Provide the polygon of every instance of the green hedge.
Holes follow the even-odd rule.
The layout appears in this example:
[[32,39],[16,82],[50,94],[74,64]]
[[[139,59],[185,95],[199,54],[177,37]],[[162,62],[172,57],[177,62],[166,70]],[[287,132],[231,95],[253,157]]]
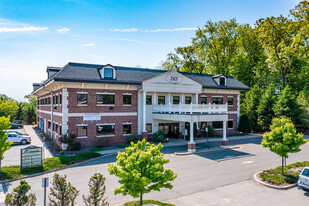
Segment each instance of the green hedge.
[[[145,205],[151,205],[166,206],[175,206],[174,204],[166,203],[158,201],[152,200],[144,200],[143,203]],[[139,201],[130,201],[132,202],[127,202],[123,204],[126,206],[140,206]]]
[[0,179],[3,180],[12,179],[26,175],[28,175],[42,172],[63,167],[83,161],[101,156],[101,154],[93,152],[82,152],[77,154],[68,156],[62,156],[58,157],[48,158],[43,161],[43,166],[36,166],[23,168],[21,172],[20,167],[21,166],[5,166],[1,168]]
[[281,170],[281,166],[277,167],[273,169],[265,170],[264,171],[260,173],[260,177],[262,180],[263,181],[272,184],[278,185],[286,183],[293,184],[297,182],[300,172],[291,171],[291,169],[294,169],[300,167],[304,167],[309,165],[309,161],[306,161],[302,162],[298,162],[288,165],[285,167],[284,168],[284,175],[282,175]]

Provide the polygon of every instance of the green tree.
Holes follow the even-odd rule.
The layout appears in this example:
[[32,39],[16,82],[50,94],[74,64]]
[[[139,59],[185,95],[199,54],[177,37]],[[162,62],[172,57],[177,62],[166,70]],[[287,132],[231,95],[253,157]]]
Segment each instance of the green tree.
[[298,103],[301,107],[303,112],[302,113],[300,118],[303,120],[303,129],[305,129],[309,127],[309,91],[307,94],[305,90],[304,90],[300,92],[298,97],[297,100]]
[[72,186],[70,182],[67,182],[66,178],[67,176],[66,175],[62,176],[58,175],[60,174],[55,173],[53,177],[52,188],[50,188],[50,192],[49,199],[50,203],[48,204],[51,206],[74,206],[76,198],[79,194],[79,192],[76,188]]
[[171,183],[178,175],[171,170],[164,168],[164,164],[168,164],[169,160],[164,158],[164,154],[159,151],[163,148],[161,142],[157,145],[151,144],[145,140],[141,141],[138,141],[135,145],[132,141],[130,146],[126,148],[126,152],[118,153],[117,158],[116,165],[110,164],[108,170],[111,175],[116,175],[119,179],[120,187],[115,189],[114,193],[117,194],[129,195],[135,198],[140,197],[140,205],[143,205],[143,194],[149,193],[153,190],[160,191],[160,188],[167,188],[171,189],[173,187]]
[[297,100],[295,94],[294,94],[289,86],[287,86],[280,94],[276,103],[274,106],[274,113],[276,117],[285,117],[290,118],[297,128],[301,127],[302,123],[303,125],[303,121],[301,118],[303,112],[301,107],[297,102]]
[[83,199],[86,206],[108,206],[109,204],[106,200],[108,199],[104,197],[104,196],[106,192],[105,179],[102,174],[98,173],[95,173],[90,179],[88,185],[90,190],[90,194],[87,197],[83,195]]
[[293,123],[288,119],[286,118],[274,118],[270,127],[271,131],[269,132],[264,133],[262,142],[262,146],[268,148],[273,152],[282,157],[282,174],[284,174],[284,158],[288,158],[288,153],[295,153],[301,151],[300,146],[306,143],[306,140],[303,139],[303,134],[299,133],[297,133]]
[[263,91],[259,88],[256,86],[252,88],[251,89],[250,91],[246,93],[245,99],[242,101],[241,108],[241,112],[242,114],[246,114],[251,121],[251,124],[253,128],[253,130],[258,130],[257,123],[258,116],[257,109],[261,99],[262,93]]
[[10,128],[10,117],[0,117],[0,173],[1,171],[1,163],[4,157],[4,153],[11,148],[12,142],[8,142],[8,133],[5,131]]
[[5,201],[5,205],[8,206],[35,206],[36,204],[36,195],[32,193],[31,193],[27,195],[28,191],[32,188],[31,187],[25,180],[21,180],[20,183],[20,185],[13,189],[13,192],[6,195]]
[[246,133],[250,133],[252,131],[252,127],[250,118],[245,114],[244,114],[240,116],[239,124],[238,128],[239,132]]
[[0,117],[3,116],[9,116],[14,117],[18,109],[18,105],[16,101],[13,99],[3,94],[0,94]]
[[274,116],[273,106],[274,106],[276,99],[276,95],[273,87],[271,87],[267,89],[264,94],[263,94],[257,109],[257,113],[258,117],[257,122],[261,130],[268,130],[271,124],[272,120],[272,119]]

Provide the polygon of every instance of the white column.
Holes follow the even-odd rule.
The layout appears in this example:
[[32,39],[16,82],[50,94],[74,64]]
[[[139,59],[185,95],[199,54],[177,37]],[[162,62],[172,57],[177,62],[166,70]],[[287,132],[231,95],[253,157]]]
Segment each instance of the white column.
[[146,91],[143,91],[143,120],[142,123],[143,121],[142,129],[143,127],[142,132],[147,132],[146,129]]
[[190,142],[188,143],[194,143],[194,122],[190,122]]
[[153,105],[157,105],[157,94],[156,91],[153,95]]
[[195,98],[196,96],[195,103],[196,104],[200,103],[198,101],[198,93],[196,93]]
[[226,134],[226,128],[227,130],[226,125],[227,121],[223,121],[223,141],[227,141]]
[[185,97],[183,93],[182,92],[181,100],[182,104],[185,104]]
[[237,128],[238,128],[240,116],[240,94],[238,94],[237,97]]

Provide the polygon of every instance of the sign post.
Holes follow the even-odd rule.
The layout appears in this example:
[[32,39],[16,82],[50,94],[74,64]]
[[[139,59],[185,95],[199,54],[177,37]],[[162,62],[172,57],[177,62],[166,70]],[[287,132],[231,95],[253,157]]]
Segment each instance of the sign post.
[[31,146],[21,149],[21,162],[20,166],[22,170],[23,167],[35,166],[40,165],[42,165],[42,160],[43,156],[42,151],[42,147],[39,147],[31,145]]
[[46,189],[49,185],[49,178],[47,177],[43,178],[42,179],[42,186],[44,189],[44,206],[46,206]]
[[206,135],[206,139],[207,141],[206,140],[208,148],[209,149],[208,134],[208,127],[206,125],[205,129]]

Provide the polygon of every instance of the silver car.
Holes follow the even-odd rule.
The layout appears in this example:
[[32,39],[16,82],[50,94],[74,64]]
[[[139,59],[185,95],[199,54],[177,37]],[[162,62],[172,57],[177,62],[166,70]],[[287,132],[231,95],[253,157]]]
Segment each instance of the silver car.
[[298,185],[300,187],[306,190],[309,190],[309,166],[308,166],[304,168],[299,176]]
[[24,144],[31,143],[31,138],[30,136],[20,135],[13,133],[9,133],[8,138],[8,140],[6,141],[15,143]]
[[15,134],[19,135],[30,136],[27,134],[21,133],[17,131],[13,130],[6,130],[7,133],[11,134]]

